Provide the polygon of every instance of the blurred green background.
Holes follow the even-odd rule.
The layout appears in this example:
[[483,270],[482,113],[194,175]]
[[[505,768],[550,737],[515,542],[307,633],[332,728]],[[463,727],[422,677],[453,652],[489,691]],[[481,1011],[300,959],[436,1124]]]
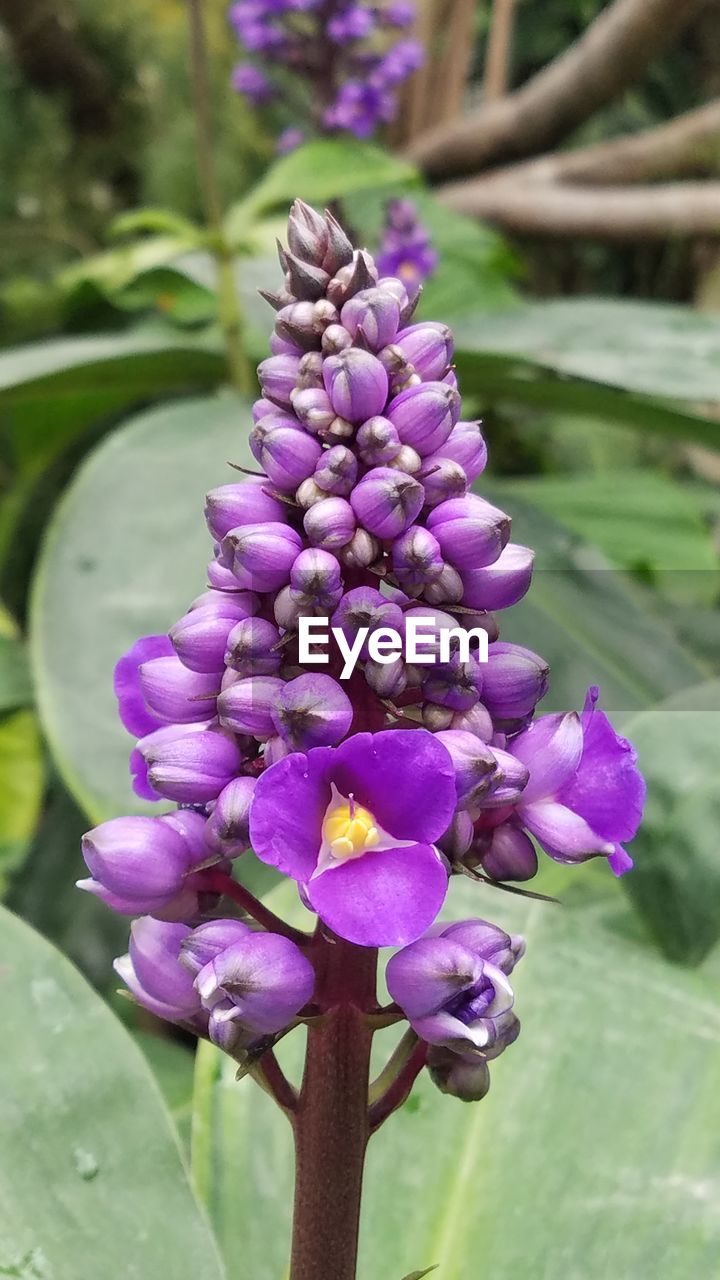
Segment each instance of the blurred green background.
[[[532,905],[490,888],[455,886],[450,911],[486,915],[531,936],[517,991],[524,1036],[497,1068],[489,1101],[471,1111],[422,1087],[372,1150],[360,1277],[379,1280],[438,1263],[440,1280],[533,1276],[533,1280],[712,1280],[720,1263],[717,947],[720,930],[720,318],[716,313],[717,241],[685,238],[638,244],[515,241],[444,208],[414,168],[379,145],[320,140],[275,161],[272,119],[260,121],[228,88],[236,50],[221,3],[207,4],[216,159],[223,199],[225,255],[243,309],[246,352],[253,364],[265,356],[272,315],[255,291],[280,283],[273,246],[293,197],[339,204],[360,242],[377,247],[386,198],[401,191],[413,197],[441,255],[419,313],[454,327],[465,417],[484,418],[492,463],[477,487],[514,514],[514,538],[538,549],[538,571],[530,596],[504,619],[503,635],[547,655],[554,673],[547,709],[580,707],[588,683],[600,683],[606,710],[636,744],[650,785],[647,818],[633,849],[637,869],[620,885],[601,867],[545,867],[538,886],[564,905]],[[201,512],[204,490],[229,478],[226,461],[246,462],[250,399],[230,384],[217,297],[217,242],[204,229],[195,165],[185,6],[178,0],[130,0],[122,7],[67,0],[72,38],[102,72],[97,105],[85,111],[76,84],[44,84],[0,22],[0,890],[5,905],[0,967],[18,978],[0,988],[6,1042],[0,1108],[10,1136],[0,1163],[0,1203],[12,1228],[0,1228],[0,1274],[46,1280],[169,1275],[282,1280],[289,1218],[290,1146],[280,1118],[210,1054],[202,1055],[193,1085],[193,1046],[117,995],[110,961],[126,947],[127,923],[73,888],[83,869],[78,840],[88,825],[135,807],[126,772],[129,740],[115,720],[112,666],[137,635],[167,628],[202,587],[209,548]],[[718,84],[720,56],[694,27],[574,140],[583,143],[654,125],[702,103]],[[563,50],[604,7],[596,0],[519,4],[511,76],[519,84]],[[176,1127],[192,1155],[195,1190],[208,1208],[216,1239],[191,1199],[175,1146]],[[487,38],[488,8],[479,4],[470,97],[478,92]],[[20,917],[81,969],[83,979],[14,916]]]

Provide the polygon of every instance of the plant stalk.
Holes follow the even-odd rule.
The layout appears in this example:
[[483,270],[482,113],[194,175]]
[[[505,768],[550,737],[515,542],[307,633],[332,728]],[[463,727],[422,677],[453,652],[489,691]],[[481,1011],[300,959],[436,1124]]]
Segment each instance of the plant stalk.
[[290,1280],[355,1280],[356,1272],[360,1210],[365,1153],[370,1134],[368,1103],[370,1056],[373,1033],[363,1013],[375,1000],[377,952],[317,933],[313,950],[318,978],[317,997],[327,1012],[309,1031],[304,1077],[294,1121],[296,1164],[296,1183]]
[[224,337],[229,372],[233,386],[243,394],[252,395],[254,382],[252,370],[244,349],[243,319],[235,277],[233,253],[225,237],[223,211],[214,153],[210,79],[207,40],[204,17],[204,0],[188,0],[191,73],[195,122],[198,181],[212,250],[217,265],[219,318]]

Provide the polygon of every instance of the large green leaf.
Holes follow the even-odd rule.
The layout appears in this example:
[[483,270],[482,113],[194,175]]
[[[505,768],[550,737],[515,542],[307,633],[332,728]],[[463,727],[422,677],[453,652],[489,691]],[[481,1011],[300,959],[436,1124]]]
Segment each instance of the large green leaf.
[[601,471],[596,473],[547,476],[502,482],[510,505],[516,497],[525,498],[604,552],[615,566],[651,575],[658,585],[679,602],[699,600],[709,604],[717,600],[720,587],[720,563],[696,492],[653,471],[634,469],[623,471]]
[[29,847],[38,820],[43,793],[44,773],[43,750],[37,721],[32,711],[20,710],[0,718],[0,851],[0,897],[5,893],[8,875],[20,865]]
[[643,822],[633,847],[637,868],[622,883],[662,949],[671,959],[695,962],[701,960],[720,937],[720,849],[718,843],[720,819],[720,681],[712,681],[682,692],[659,706],[637,715],[624,728],[638,750],[640,763],[648,783],[648,798]]
[[96,1280],[101,1276],[149,1278],[168,1274],[175,1280],[221,1280],[224,1274],[212,1234],[193,1198],[172,1126],[157,1087],[141,1053],[112,1014],[61,954],[15,917],[2,910],[0,941],[0,990],[5,1045],[0,1060],[0,1108],[4,1141],[0,1158],[0,1275],[47,1280]]
[[[492,1066],[493,1086],[485,1102],[469,1106],[441,1096],[424,1078],[410,1101],[370,1143],[363,1209],[359,1280],[390,1280],[420,1266],[438,1263],[440,1280],[473,1280],[484,1273],[503,1280],[524,1276],[677,1280],[714,1276],[720,1241],[714,1192],[720,1173],[720,1103],[715,1085],[720,1064],[720,1013],[707,980],[672,966],[632,939],[632,921],[614,901],[574,910],[521,902],[494,891],[454,881],[447,916],[487,915],[528,938],[528,951],[513,979],[523,1031],[517,1044]],[[211,1188],[211,1208],[228,1269],[261,1280],[282,1280],[288,1256],[292,1192],[291,1139],[287,1122],[250,1080],[235,1083],[233,1063],[227,1063],[215,1088],[214,1128],[217,1145]],[[297,1079],[303,1037],[298,1031],[281,1046],[286,1067]],[[398,1032],[381,1033],[386,1055]],[[273,905],[288,902],[285,885]]]
[[127,761],[131,740],[119,724],[112,686],[114,664],[139,635],[165,631],[203,588],[212,545],[202,516],[205,491],[234,478],[226,460],[254,465],[248,447],[250,403],[229,394],[225,397],[188,401],[143,414],[107,439],[89,458],[61,504],[51,526],[34,589],[31,626],[31,652],[40,711],[55,757],[66,782],[93,820],[139,808],[130,786]]
[[29,705],[33,698],[31,678],[24,648],[20,640],[17,628],[11,616],[0,602],[0,714],[12,709]]
[[417,172],[412,166],[372,144],[351,139],[329,138],[312,141],[276,161],[246,198],[232,209],[227,216],[226,229],[231,241],[244,239],[256,216],[284,205],[289,206],[297,196],[313,204],[322,204],[363,190],[418,182]]
[[605,708],[619,717],[652,704],[709,675],[709,670],[677,641],[669,620],[656,616],[640,589],[613,570],[604,556],[500,483],[482,480],[476,488],[496,500],[513,516],[513,540],[537,549],[536,571],[530,591],[521,603],[501,616],[503,637],[528,646],[543,655],[551,665],[551,691],[542,706],[547,709],[566,709],[581,705],[588,684],[600,684]]

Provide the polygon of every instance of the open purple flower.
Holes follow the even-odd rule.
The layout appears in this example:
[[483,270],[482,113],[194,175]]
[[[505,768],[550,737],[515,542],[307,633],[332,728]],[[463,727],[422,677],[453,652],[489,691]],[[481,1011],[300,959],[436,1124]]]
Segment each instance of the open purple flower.
[[298,881],[316,913],[339,936],[363,946],[403,945],[415,940],[432,924],[442,906],[447,888],[447,870],[434,845],[451,823],[456,801],[454,771],[448,751],[426,730],[397,730],[353,736],[336,748],[319,748],[285,757],[259,778],[249,820],[252,844],[258,857]]
[[637,764],[637,752],[627,740],[617,734],[605,713],[597,709],[598,687],[589,688],[582,714],[552,715],[541,717],[511,742],[509,750],[528,767],[530,776],[517,809],[517,817],[551,857],[560,862],[575,863],[599,855],[606,856],[614,873],[619,876],[632,867],[632,860],[622,846],[636,834],[642,816],[646,786]]

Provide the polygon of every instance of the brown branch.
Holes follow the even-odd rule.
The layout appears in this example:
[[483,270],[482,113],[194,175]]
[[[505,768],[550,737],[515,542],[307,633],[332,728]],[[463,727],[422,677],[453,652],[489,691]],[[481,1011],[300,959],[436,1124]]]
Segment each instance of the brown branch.
[[597,187],[498,179],[449,185],[442,189],[441,200],[456,211],[488,221],[517,234],[545,237],[583,237],[630,242],[641,240],[720,234],[720,182],[682,182],[644,186]]
[[42,92],[61,94],[65,99],[71,124],[78,133],[101,134],[111,132],[117,124],[117,92],[100,60],[91,49],[85,46],[71,12],[56,0],[0,0],[0,22],[6,31],[19,67],[29,82]]
[[534,154],[557,143],[633,83],[661,49],[693,19],[704,0],[613,0],[575,43],[516,92],[478,109],[462,119],[430,130],[413,141],[407,155],[433,177],[474,172],[498,161]]
[[493,0],[491,24],[488,39],[483,82],[485,103],[504,97],[508,90],[514,28],[516,0]]

